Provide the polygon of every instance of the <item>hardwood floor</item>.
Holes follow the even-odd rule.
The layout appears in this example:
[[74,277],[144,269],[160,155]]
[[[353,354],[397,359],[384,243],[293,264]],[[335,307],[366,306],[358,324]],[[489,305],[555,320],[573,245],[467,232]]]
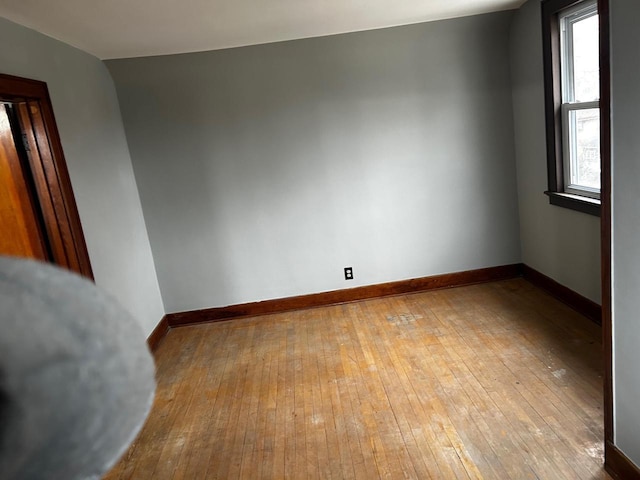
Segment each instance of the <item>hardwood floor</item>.
[[154,407],[139,437],[106,479],[296,479],[455,478],[516,479],[609,479],[603,468],[603,427],[600,328],[522,279],[513,280],[360,302],[351,304],[172,329],[157,351],[158,389]]

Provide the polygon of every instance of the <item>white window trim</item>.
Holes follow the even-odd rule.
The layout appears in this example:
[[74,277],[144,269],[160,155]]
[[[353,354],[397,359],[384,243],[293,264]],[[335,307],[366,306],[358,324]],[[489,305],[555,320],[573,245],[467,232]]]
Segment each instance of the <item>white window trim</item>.
[[568,103],[562,104],[562,126],[563,140],[562,138],[563,154],[564,182],[564,192],[573,194],[585,196],[598,199],[600,198],[600,189],[572,183],[572,172],[575,172],[577,168],[575,157],[571,154],[571,146],[575,143],[570,137],[572,132],[570,128],[570,113],[574,111],[599,108],[601,102],[597,101],[590,102]]
[[583,109],[600,108],[599,100],[587,102],[575,102],[575,97],[573,76],[574,72],[572,59],[573,55],[573,37],[569,33],[567,26],[598,14],[597,0],[591,0],[581,3],[562,12],[559,19],[559,25],[561,32],[561,44],[560,48],[562,61],[562,79],[561,83],[562,89],[561,121],[562,125],[562,140],[564,179],[564,189],[566,193],[600,199],[600,189],[593,188],[582,185],[576,185],[571,182],[572,173],[576,169],[570,152],[572,143],[570,136],[569,120],[570,112]]
[[561,34],[561,44],[560,48],[562,59],[562,99],[563,103],[575,102],[575,96],[572,88],[569,88],[574,85],[573,78],[573,62],[567,61],[573,57],[573,38],[566,27],[568,23],[571,24],[576,23],[594,15],[598,15],[597,0],[588,0],[561,12],[559,19],[559,23]]

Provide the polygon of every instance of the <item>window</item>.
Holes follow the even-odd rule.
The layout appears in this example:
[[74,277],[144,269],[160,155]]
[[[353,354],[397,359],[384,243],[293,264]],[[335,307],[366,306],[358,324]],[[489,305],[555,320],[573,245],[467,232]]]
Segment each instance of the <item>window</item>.
[[596,0],[547,0],[542,3],[545,80],[545,94],[547,134],[548,195],[552,204],[598,215],[600,210],[600,140],[601,130],[600,113],[599,42],[600,38],[598,9]]

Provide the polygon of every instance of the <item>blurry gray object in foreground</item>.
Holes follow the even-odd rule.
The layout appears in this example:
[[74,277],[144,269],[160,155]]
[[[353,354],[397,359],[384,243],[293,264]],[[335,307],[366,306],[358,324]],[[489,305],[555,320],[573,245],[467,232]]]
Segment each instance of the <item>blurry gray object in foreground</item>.
[[148,350],[143,332],[137,322],[113,300],[89,281],[67,271],[50,265],[23,259],[0,257],[0,476],[3,480],[24,479],[98,479],[119,459],[140,429],[151,407],[155,388],[153,360]]

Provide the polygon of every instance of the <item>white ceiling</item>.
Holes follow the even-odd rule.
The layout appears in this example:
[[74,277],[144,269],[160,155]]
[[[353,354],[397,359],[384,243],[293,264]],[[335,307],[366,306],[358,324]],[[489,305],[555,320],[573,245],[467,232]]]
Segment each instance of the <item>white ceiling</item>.
[[517,8],[526,0],[0,0],[0,16],[65,42],[104,59],[202,51],[395,26]]

